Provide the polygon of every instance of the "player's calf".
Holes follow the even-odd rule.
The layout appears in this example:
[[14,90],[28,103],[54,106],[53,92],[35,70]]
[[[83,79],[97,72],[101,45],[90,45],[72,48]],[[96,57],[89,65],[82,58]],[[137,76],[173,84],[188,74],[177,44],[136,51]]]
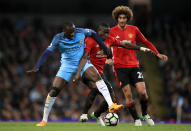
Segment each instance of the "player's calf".
[[61,89],[57,87],[52,87],[50,91],[49,92],[49,96],[54,97],[55,97],[60,93]]

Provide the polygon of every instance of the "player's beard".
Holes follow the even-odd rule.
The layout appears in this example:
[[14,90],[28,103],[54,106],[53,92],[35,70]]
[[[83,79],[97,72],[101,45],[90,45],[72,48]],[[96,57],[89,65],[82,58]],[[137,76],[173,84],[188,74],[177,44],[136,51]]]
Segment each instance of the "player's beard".
[[121,29],[125,29],[126,25],[126,22],[122,22],[118,23],[118,24]]

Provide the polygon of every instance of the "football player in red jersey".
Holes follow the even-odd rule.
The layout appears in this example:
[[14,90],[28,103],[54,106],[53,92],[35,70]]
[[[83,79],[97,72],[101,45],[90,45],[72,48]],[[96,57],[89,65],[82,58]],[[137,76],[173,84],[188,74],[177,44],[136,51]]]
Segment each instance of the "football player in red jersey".
[[[110,84],[106,78],[103,73],[104,67],[105,61],[106,63],[107,56],[104,54],[102,49],[96,41],[90,37],[87,37],[85,41],[86,45],[85,50],[85,52],[82,58],[83,62],[81,60],[78,72],[82,69],[84,61],[85,63],[89,55],[90,62],[93,64],[98,71],[102,78],[106,84],[109,90],[114,102],[116,102],[114,93],[112,88]],[[140,50],[145,52],[149,52],[152,50],[145,48],[130,44],[129,43],[128,41],[119,41],[112,37],[108,37],[110,29],[110,27],[106,24],[102,24],[98,26],[97,32],[98,34],[102,39],[106,45],[111,46],[117,46],[122,47],[128,49]],[[84,108],[83,113],[80,118],[80,121],[84,122],[88,120],[87,113],[93,103],[94,100],[98,93],[99,94],[100,94],[97,88],[92,82],[88,81],[85,80],[84,83],[90,87],[93,87],[90,92],[86,100],[86,103]],[[92,117],[98,120],[101,125],[104,126],[104,123],[100,117],[100,114],[106,111],[108,107],[106,101],[103,101],[100,106],[100,107],[96,112],[91,114],[91,118]],[[79,75],[77,76],[75,76],[74,79],[79,79]]]
[[[150,126],[154,126],[154,122],[147,113],[148,93],[147,95],[145,84],[143,77],[142,72],[139,67],[139,62],[136,56],[136,51],[134,50],[126,50],[122,48],[114,46],[112,47],[113,51],[113,58],[116,75],[126,99],[126,104],[129,111],[135,121],[135,126],[142,126],[141,120],[137,114],[133,100],[132,94],[130,86],[130,83],[134,85],[136,88],[140,97],[140,102],[142,111],[142,115],[143,117]],[[131,44],[143,44],[154,52],[157,57],[165,61],[169,60],[167,56],[159,53],[152,43],[147,40],[136,26],[129,25],[126,23],[133,19],[133,13],[131,9],[127,6],[118,6],[112,11],[112,15],[113,19],[117,22],[117,25],[111,28],[110,31],[110,36],[111,36],[121,41],[126,40],[131,42]]]

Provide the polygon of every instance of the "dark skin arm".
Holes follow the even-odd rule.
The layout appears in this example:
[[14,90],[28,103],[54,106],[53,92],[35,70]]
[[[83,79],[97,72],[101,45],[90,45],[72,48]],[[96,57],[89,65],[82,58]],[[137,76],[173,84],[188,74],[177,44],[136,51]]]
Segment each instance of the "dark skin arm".
[[28,73],[33,73],[34,71],[34,73],[39,71],[39,69],[32,69],[25,72]]
[[85,52],[84,53],[79,63],[78,70],[76,74],[75,74],[73,78],[73,82],[75,82],[79,80],[80,79],[80,75],[81,71],[85,65],[87,61],[88,55],[90,53]]
[[[134,44],[132,44],[126,40],[125,40],[121,42],[121,45],[114,45],[117,46],[122,47],[126,49],[134,50],[138,50],[142,51],[146,53],[148,52],[153,54],[155,53],[151,50],[147,48],[141,47]],[[111,59],[107,59],[106,62],[106,64],[112,65],[113,64],[113,60]]]
[[140,47],[129,43],[124,43],[126,42],[122,43],[122,44],[118,46],[121,47],[128,49],[135,50],[140,50]]
[[128,41],[127,40],[123,40],[122,42],[121,40],[121,45],[118,46],[121,47],[132,50],[139,50],[144,52],[148,52],[152,53],[152,51],[150,49],[143,47],[138,46],[134,44],[132,44]]

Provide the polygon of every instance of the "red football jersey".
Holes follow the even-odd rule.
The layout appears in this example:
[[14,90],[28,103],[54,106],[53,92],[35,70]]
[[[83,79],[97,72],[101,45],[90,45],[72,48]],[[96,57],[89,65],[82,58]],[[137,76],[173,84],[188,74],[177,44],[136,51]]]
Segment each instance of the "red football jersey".
[[[158,54],[158,52],[156,48],[154,47],[152,43],[147,40],[136,26],[128,25],[126,26],[124,30],[121,30],[118,25],[116,25],[110,29],[110,36],[115,38],[121,41],[124,40],[132,41],[131,42],[131,44],[141,43],[146,44],[144,45],[150,49],[156,53],[154,54]],[[136,55],[136,51],[134,50],[129,50],[119,47],[113,46],[115,47],[112,47],[113,54],[114,66],[116,68],[126,68],[139,67],[139,62]]]
[[[85,41],[86,45],[84,51],[90,54],[89,58],[91,63],[94,65],[100,74],[103,74],[104,66],[105,62],[107,58],[107,55],[104,54],[104,52],[97,42],[91,37],[87,37]],[[104,42],[108,47],[114,46],[121,45],[120,41],[115,39],[116,38],[113,38],[109,36]]]

